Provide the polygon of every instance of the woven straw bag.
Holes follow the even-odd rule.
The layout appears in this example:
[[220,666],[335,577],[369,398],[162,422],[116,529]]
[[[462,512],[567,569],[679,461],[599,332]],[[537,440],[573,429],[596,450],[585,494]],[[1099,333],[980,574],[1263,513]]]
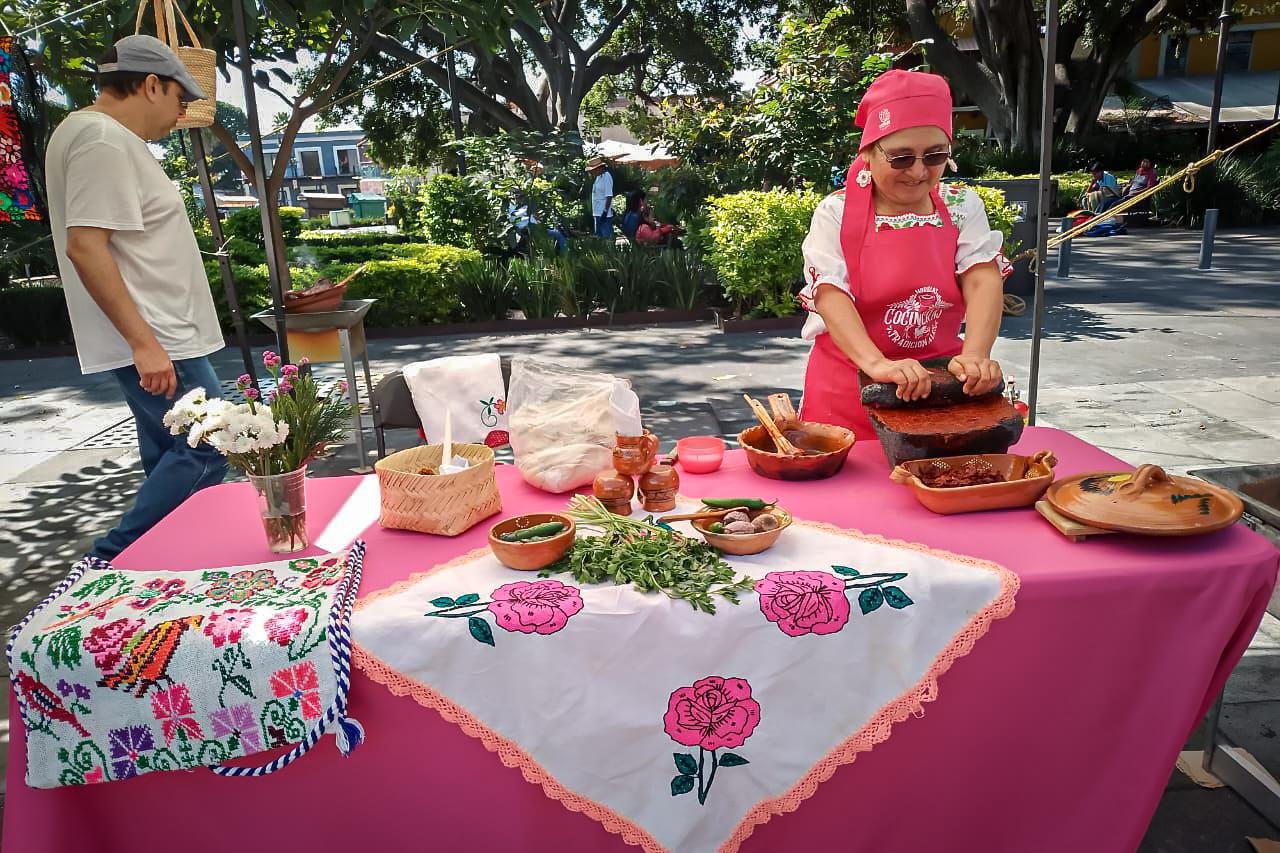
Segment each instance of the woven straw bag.
[[[152,0],[157,38],[169,45],[194,79],[209,98],[192,102],[188,106],[185,114],[176,125],[177,129],[209,127],[214,123],[216,103],[216,51],[203,48],[191,25],[174,0]],[[146,0],[140,0],[135,25],[135,34],[140,33],[146,8]],[[180,44],[175,18],[175,14],[182,24],[193,46],[187,46]]]
[[494,453],[488,446],[477,444],[455,444],[453,454],[460,455],[470,461],[470,467],[458,473],[447,475],[421,475],[416,472],[425,466],[437,470],[441,467],[443,445],[425,445],[394,453],[375,463],[381,494],[381,510],[379,524],[384,527],[450,536],[461,534],[481,520],[501,511],[502,505],[496,482]]

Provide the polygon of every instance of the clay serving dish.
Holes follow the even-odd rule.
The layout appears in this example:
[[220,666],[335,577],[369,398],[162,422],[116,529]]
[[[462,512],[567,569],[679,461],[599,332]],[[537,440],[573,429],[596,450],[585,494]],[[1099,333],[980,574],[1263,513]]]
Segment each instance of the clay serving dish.
[[[890,474],[891,480],[908,487],[923,506],[937,514],[953,514],[1028,506],[1033,505],[1049,487],[1054,477],[1053,469],[1057,461],[1050,451],[1042,451],[1030,457],[1010,454],[987,454],[958,456],[910,461],[896,466]],[[967,467],[993,471],[1002,477],[1003,481],[977,485],[943,488],[927,486],[922,478],[928,475]]]
[[742,431],[737,438],[746,455],[749,465],[755,473],[768,478],[780,480],[812,480],[830,477],[841,470],[855,441],[854,433],[842,427],[806,421],[780,421],[776,424],[785,437],[805,453],[795,456],[781,454],[763,426],[757,425]]
[[750,534],[719,534],[710,532],[709,528],[717,519],[697,519],[691,522],[694,529],[705,538],[710,545],[725,554],[743,556],[761,553],[774,545],[784,530],[790,526],[793,520],[791,514],[781,507],[775,506],[760,510],[747,512],[752,520],[763,514],[772,514],[779,522],[778,527],[762,532]]
[[[525,571],[534,571],[542,569],[559,559],[570,550],[574,542],[576,527],[573,518],[561,513],[535,513],[508,518],[493,526],[489,532],[488,543],[496,558],[508,568]],[[566,529],[550,539],[530,543],[508,542],[498,538],[504,534],[550,522],[559,522],[566,525]]]
[[1080,475],[1056,483],[1046,492],[1045,500],[1061,514],[1080,523],[1101,529],[1157,536],[1182,536],[1213,532],[1234,524],[1243,513],[1244,507],[1239,497],[1227,490],[1199,479],[1167,475],[1158,465],[1145,465],[1132,472],[1104,472]]
[[343,300],[347,286],[345,283],[336,285],[326,279],[322,279],[320,283],[308,289],[285,292],[285,310],[290,313],[310,313],[336,310]]

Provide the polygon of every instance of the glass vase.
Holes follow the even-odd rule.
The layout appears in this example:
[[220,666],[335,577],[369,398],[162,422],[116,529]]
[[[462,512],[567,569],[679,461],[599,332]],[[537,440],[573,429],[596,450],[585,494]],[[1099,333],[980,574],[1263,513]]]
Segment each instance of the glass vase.
[[273,553],[290,553],[305,549],[310,545],[306,527],[305,477],[307,469],[303,467],[287,473],[261,476],[249,474],[248,477],[257,494],[259,510],[270,549]]

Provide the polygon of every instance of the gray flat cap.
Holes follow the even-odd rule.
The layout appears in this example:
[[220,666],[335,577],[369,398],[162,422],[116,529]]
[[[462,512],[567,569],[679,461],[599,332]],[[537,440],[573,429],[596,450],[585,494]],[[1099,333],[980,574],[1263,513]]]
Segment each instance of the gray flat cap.
[[97,69],[100,73],[122,71],[152,74],[173,79],[182,87],[188,100],[203,100],[209,98],[192,77],[187,69],[169,46],[153,36],[138,34],[119,39],[114,46],[118,60],[113,63],[100,63]]

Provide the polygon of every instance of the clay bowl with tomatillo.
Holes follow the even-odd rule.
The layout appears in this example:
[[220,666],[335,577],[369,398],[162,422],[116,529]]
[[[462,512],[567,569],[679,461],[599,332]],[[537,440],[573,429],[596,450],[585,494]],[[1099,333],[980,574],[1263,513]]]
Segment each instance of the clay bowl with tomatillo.
[[761,553],[774,545],[782,534],[793,522],[793,517],[788,511],[775,505],[761,510],[749,511],[744,510],[753,522],[762,515],[771,515],[777,522],[777,527],[749,534],[713,533],[710,528],[719,520],[714,518],[696,519],[691,522],[692,526],[710,545],[723,553],[738,556],[746,556]]

